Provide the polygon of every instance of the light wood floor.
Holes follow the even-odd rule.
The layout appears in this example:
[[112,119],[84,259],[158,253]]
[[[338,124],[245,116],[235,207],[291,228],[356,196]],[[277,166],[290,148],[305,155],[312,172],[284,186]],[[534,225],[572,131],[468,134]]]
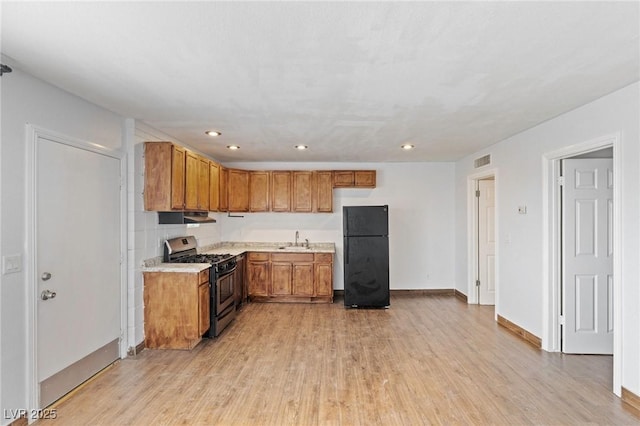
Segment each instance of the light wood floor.
[[145,350],[136,356],[121,361],[57,406],[57,424],[97,424],[306,425],[342,424],[347,425],[490,424],[640,424],[640,414],[611,393],[612,358],[604,356],[572,356],[542,352],[522,341],[493,321],[493,308],[467,305],[453,297],[437,296],[394,297],[389,310],[346,310],[339,302],[331,305],[251,304],[245,307],[232,326],[216,340],[206,340],[190,352]]

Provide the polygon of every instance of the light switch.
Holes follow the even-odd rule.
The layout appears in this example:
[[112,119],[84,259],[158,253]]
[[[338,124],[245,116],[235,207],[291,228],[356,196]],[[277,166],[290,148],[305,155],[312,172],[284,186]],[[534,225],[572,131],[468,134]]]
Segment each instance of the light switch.
[[20,272],[22,269],[22,260],[21,255],[17,255],[3,256],[2,261],[3,274],[7,274]]

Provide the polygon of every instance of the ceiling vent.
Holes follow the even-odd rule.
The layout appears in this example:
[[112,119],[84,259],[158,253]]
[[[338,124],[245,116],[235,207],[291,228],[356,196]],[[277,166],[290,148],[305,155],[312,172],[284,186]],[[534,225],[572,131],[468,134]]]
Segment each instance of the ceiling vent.
[[491,162],[491,158],[490,153],[486,155],[478,158],[474,160],[474,168],[479,168],[490,164]]

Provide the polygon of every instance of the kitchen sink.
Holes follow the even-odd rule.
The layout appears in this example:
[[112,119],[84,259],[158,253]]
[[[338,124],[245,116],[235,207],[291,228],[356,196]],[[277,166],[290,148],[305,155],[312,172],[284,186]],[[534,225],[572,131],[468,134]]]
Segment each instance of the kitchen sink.
[[298,246],[282,246],[277,248],[280,250],[298,251],[303,250],[310,250],[310,247]]

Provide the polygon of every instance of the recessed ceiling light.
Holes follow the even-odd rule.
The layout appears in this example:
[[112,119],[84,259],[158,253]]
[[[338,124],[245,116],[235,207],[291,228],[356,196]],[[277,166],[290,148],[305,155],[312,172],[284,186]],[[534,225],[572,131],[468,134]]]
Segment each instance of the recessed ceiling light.
[[205,132],[205,133],[210,136],[215,137],[222,135],[221,134],[220,132],[212,130],[208,131]]
[[414,148],[414,145],[410,144],[405,144],[401,145],[401,147],[403,150],[410,150]]
[[296,145],[295,148],[299,150],[304,150],[308,149],[308,146],[304,145]]
[[236,145],[227,145],[227,148],[231,150],[236,150],[240,149],[240,147]]

